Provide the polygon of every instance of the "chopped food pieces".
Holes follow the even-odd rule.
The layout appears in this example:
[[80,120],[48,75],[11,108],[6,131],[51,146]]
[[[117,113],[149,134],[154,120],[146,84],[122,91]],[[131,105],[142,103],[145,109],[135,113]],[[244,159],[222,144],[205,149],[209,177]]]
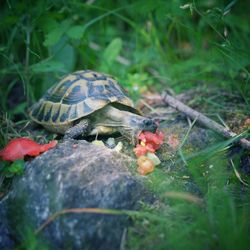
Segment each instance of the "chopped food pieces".
[[154,163],[152,160],[145,156],[140,156],[137,160],[138,167],[137,170],[141,175],[145,175],[154,171],[155,164]]
[[157,133],[153,133],[148,131],[142,131],[138,137],[139,141],[140,139],[140,144],[137,144],[135,149],[134,147],[134,151],[137,157],[144,155],[148,152],[154,153],[154,152],[160,148],[163,143],[164,139],[164,135],[162,132],[158,131],[155,132]]
[[106,143],[105,143],[107,147],[112,149],[116,147],[116,143],[114,138],[113,137],[109,137],[106,141]]
[[123,143],[119,141],[116,146],[115,141],[115,139],[114,138],[110,138],[106,141],[106,145],[102,140],[96,140],[92,141],[92,144],[100,146],[108,147],[108,148],[113,150],[117,152],[121,152],[123,148]]
[[105,145],[103,141],[101,140],[95,140],[91,142],[93,143],[92,144],[99,146],[104,146],[105,148]]
[[143,131],[145,132],[141,132],[138,138],[142,143],[143,141],[146,145],[150,145],[152,146],[154,150],[158,150],[163,143],[164,138],[164,134],[162,132],[158,131],[155,132],[157,133],[153,133],[148,131]]
[[134,151],[137,157],[139,157],[146,154],[147,152],[151,152],[154,153],[155,151],[155,150],[151,144],[146,145],[138,144],[137,144],[135,149],[134,147]]
[[151,160],[153,161],[155,166],[159,165],[161,162],[159,158],[158,158],[156,154],[148,152],[146,155],[146,157],[147,157]]
[[142,131],[138,137],[140,143],[136,145],[135,149],[134,147],[134,152],[138,158],[138,159],[137,163],[139,167],[137,169],[140,174],[144,175],[153,171],[155,166],[160,164],[160,162],[159,158],[155,155],[155,151],[159,149],[163,143],[164,139],[164,135],[161,131],[156,131],[156,133],[154,133],[147,131]]
[[26,156],[38,156],[39,154],[44,152],[56,146],[58,141],[54,140],[50,142],[51,143],[41,145],[37,143],[31,139],[23,137],[20,138],[16,138],[10,141],[5,147],[5,148],[0,151],[0,156],[3,160],[8,161],[14,161],[18,159],[23,159],[25,155]]
[[115,150],[117,152],[121,152],[123,148],[123,144],[120,140],[115,147],[112,149]]

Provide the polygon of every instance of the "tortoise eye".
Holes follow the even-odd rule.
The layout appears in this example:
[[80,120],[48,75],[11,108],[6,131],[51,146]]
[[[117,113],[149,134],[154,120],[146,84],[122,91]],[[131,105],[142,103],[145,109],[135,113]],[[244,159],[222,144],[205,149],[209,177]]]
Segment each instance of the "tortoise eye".
[[157,125],[156,124],[153,120],[149,119],[145,119],[143,122],[144,126],[144,130],[146,130],[154,133],[157,129]]
[[143,121],[144,125],[147,126],[151,126],[153,123],[154,122],[150,119],[147,119]]

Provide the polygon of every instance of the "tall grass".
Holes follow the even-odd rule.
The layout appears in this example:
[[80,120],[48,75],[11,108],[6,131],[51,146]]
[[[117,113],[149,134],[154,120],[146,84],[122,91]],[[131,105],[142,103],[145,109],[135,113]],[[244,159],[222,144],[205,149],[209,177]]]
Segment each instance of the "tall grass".
[[[183,1],[127,1],[91,1],[84,3],[80,1],[52,1],[38,0],[35,5],[30,1],[6,1],[1,8],[1,28],[0,41],[1,109],[8,112],[11,116],[25,110],[30,104],[36,100],[62,75],[77,69],[87,69],[100,70],[115,76],[133,93],[137,90],[138,94],[146,88],[152,88],[161,89],[168,86],[179,92],[194,86],[203,84],[221,86],[238,91],[249,104],[249,75],[248,60],[249,56],[248,43],[249,32],[247,18],[248,4],[244,1],[194,1],[190,3]],[[14,109],[7,100],[18,88],[23,97],[19,100],[19,110]]]

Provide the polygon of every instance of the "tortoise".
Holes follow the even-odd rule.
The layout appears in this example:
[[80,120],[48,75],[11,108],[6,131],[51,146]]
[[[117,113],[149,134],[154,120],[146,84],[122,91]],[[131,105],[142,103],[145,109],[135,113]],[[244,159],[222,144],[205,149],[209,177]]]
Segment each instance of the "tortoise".
[[105,134],[111,134],[115,132],[119,132],[127,138],[134,140],[138,136],[141,131],[148,131],[155,132],[157,126],[153,120],[142,116],[140,112],[135,108],[131,99],[127,96],[125,92],[115,79],[108,75],[90,70],[82,70],[70,74],[63,78],[48,90],[40,100],[31,107],[29,114],[32,120],[41,125],[51,132],[59,134],[64,134],[64,139],[72,138],[73,139],[81,135],[83,136]]

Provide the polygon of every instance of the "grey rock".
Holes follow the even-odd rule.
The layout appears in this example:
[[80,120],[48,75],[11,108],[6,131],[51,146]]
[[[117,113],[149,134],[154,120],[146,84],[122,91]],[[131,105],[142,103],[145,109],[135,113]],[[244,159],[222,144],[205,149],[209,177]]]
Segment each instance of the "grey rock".
[[9,229],[8,223],[6,219],[4,211],[5,211],[5,208],[3,202],[0,206],[0,249],[3,250],[9,250],[14,248],[15,243],[11,235],[11,233]]
[[[5,202],[6,208],[3,216],[7,218],[13,234],[20,237],[21,242],[20,232],[26,225],[36,230],[50,216],[55,213],[64,209],[75,208],[98,208],[135,210],[139,208],[140,200],[149,201],[152,197],[137,178],[131,174],[128,168],[134,161],[126,156],[104,147],[94,145],[84,141],[69,140],[60,144],[55,148],[45,153],[26,164],[26,170],[24,176],[16,180],[13,185],[13,190],[9,195]],[[123,234],[129,224],[129,218],[124,215],[112,215],[84,213],[70,213],[58,217],[41,231],[40,235],[52,249],[119,249]]]

